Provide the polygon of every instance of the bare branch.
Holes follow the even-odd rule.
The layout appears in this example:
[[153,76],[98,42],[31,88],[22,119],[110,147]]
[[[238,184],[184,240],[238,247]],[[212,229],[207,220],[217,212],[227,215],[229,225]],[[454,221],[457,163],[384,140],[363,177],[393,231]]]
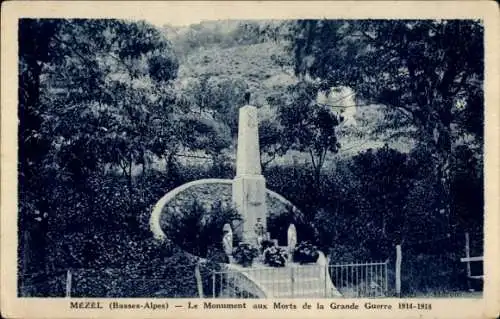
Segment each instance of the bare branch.
[[311,158],[313,167],[316,171],[316,164],[314,159],[314,155],[313,154],[312,149],[309,149],[309,151]]
[[212,158],[211,157],[203,156],[191,155],[183,154],[175,153],[177,154],[172,154],[172,156],[185,157],[190,158],[194,158],[203,159],[212,160]]
[[[264,167],[265,167],[274,160],[275,160],[276,156],[276,153],[273,153],[273,155],[269,160],[265,161],[262,161],[261,159],[261,166]],[[262,155],[261,158],[262,160]]]
[[372,140],[365,139],[367,140],[365,140],[361,143],[350,146],[352,147],[346,148],[342,148],[338,149],[342,152],[345,152],[362,146],[371,141]]

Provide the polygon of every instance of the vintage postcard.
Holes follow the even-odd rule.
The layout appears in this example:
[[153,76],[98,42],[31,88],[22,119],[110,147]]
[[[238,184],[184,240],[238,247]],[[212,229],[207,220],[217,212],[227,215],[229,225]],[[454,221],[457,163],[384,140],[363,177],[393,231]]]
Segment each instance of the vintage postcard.
[[2,3],[1,126],[1,316],[7,318],[305,318],[496,318],[499,314],[499,92],[499,6],[491,1],[400,2],[282,1],[238,2],[14,1]]

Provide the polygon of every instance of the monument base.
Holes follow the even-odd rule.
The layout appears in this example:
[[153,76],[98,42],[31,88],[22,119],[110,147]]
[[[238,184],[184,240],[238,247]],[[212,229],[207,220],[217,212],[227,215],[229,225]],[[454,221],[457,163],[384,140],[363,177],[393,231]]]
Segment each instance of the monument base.
[[233,202],[237,210],[243,219],[243,223],[241,225],[236,231],[240,237],[245,242],[257,245],[257,238],[256,227],[259,222],[262,225],[263,229],[267,230],[266,219],[266,191],[265,180],[262,175],[239,175],[233,180],[232,191]]

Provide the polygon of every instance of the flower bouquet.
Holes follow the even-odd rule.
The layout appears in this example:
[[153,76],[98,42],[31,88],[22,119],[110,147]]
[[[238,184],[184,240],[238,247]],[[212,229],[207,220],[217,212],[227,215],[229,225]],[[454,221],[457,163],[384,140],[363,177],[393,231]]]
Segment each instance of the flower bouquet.
[[317,247],[313,245],[309,242],[308,241],[304,241],[304,242],[299,243],[295,248],[293,252],[293,261],[302,264],[310,263],[314,263],[318,260],[319,256],[319,252]]
[[253,261],[258,255],[258,249],[254,247],[247,243],[239,243],[239,245],[233,249],[233,257],[235,262],[240,265],[244,267],[248,267],[252,265]]
[[287,252],[283,249],[279,247],[277,247],[273,245],[274,246],[267,247],[264,251],[263,256],[264,254],[264,263],[270,266],[275,267],[283,267],[286,265],[286,261],[288,257],[288,256]]
[[266,249],[271,247],[275,246],[275,245],[274,241],[267,239],[263,239],[261,243],[260,252],[263,254]]

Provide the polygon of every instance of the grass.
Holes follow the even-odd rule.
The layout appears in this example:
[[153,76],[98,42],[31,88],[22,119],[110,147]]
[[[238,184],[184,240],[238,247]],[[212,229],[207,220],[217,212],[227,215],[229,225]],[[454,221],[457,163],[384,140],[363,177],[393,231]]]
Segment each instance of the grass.
[[418,292],[415,296],[407,296],[404,298],[470,298],[479,299],[483,297],[483,292],[481,291],[475,291],[471,292],[459,291],[448,292],[442,291],[444,292],[437,292],[431,293],[431,292],[419,294]]

